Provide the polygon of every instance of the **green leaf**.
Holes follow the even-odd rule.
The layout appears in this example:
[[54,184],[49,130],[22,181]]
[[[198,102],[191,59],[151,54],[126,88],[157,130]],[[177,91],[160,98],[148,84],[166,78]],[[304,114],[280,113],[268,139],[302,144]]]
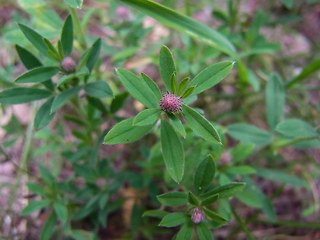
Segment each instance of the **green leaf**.
[[184,127],[182,123],[178,117],[173,114],[167,113],[167,114],[169,118],[170,122],[175,129],[182,137],[186,137],[186,132]]
[[18,104],[30,102],[37,100],[38,100],[49,97],[51,94],[51,92],[46,90],[34,88],[11,88],[0,92],[0,103],[5,104]]
[[55,115],[55,113],[51,113],[50,109],[54,100],[53,96],[52,98],[48,99],[39,109],[36,114],[34,122],[34,126],[36,129],[40,129],[48,125],[54,117]]
[[38,67],[42,65],[40,61],[30,52],[26,49],[18,45],[15,45],[16,50],[23,64],[27,69],[31,69],[35,67]]
[[148,109],[144,110],[141,112],[134,118],[133,125],[137,126],[152,125],[156,124],[156,123],[158,120],[161,113],[161,110],[157,108],[150,108],[152,109]]
[[285,6],[286,8],[291,9],[292,9],[294,4],[294,0],[281,0],[281,1]]
[[243,123],[239,123],[237,124],[233,124],[228,127],[227,133],[232,137],[242,142],[247,143],[251,143],[260,146],[269,145],[272,141],[272,135],[266,131],[262,129],[255,126]]
[[170,79],[170,84],[171,90],[173,94],[176,94],[177,90],[177,80],[176,75],[177,74],[173,73]]
[[64,0],[65,3],[72,7],[77,8],[82,8],[83,0]]
[[72,230],[69,234],[70,237],[72,237],[72,239],[77,240],[93,240],[95,239],[94,235],[95,236],[93,232],[82,230],[76,230],[72,229]]
[[148,76],[146,74],[142,73],[141,72],[141,76],[142,78],[153,93],[157,98],[159,101],[162,97],[162,95],[160,90],[156,83]]
[[161,218],[161,219],[169,213],[161,210],[147,210],[149,211],[146,211],[143,213],[143,217],[148,217]]
[[182,206],[186,204],[188,200],[187,194],[184,192],[167,192],[169,193],[162,194],[157,196],[157,198],[161,204],[168,206]]
[[31,202],[22,210],[21,215],[27,215],[42,208],[49,206],[49,205],[51,202],[50,200],[46,199],[47,200],[43,200],[33,201]]
[[47,169],[47,168],[42,165],[42,163],[38,163],[38,168],[42,179],[45,183],[47,185],[52,185],[53,182],[54,184],[55,179],[53,175],[52,176],[52,172]]
[[182,98],[186,98],[190,96],[194,91],[196,87],[197,86],[190,86],[183,94],[181,97]]
[[194,78],[190,83],[190,85],[192,85],[196,86],[195,90],[193,91],[192,95],[196,95],[216,85],[217,84],[230,73],[231,69],[232,69],[235,62],[229,61],[225,61],[227,62],[222,62],[215,64],[212,65],[206,68],[197,75]]
[[119,94],[115,96],[111,103],[110,107],[111,113],[114,113],[121,109],[128,95],[129,95],[127,91],[124,92]]
[[109,131],[104,140],[105,145],[106,144],[121,144],[130,143],[136,141],[148,133],[153,127],[153,125],[143,126],[133,126],[133,124],[134,118],[130,118],[125,120],[124,120],[117,124]]
[[95,81],[97,82],[93,82],[86,85],[84,89],[86,93],[90,96],[99,98],[108,97],[113,97],[113,93],[107,82],[103,81]]
[[99,110],[100,111],[104,113],[108,113],[108,111],[105,105],[100,99],[93,97],[91,97],[87,96],[88,103],[92,106]]
[[210,205],[215,202],[219,199],[219,194],[214,194],[202,200],[201,205],[201,206],[205,206]]
[[46,190],[40,185],[36,183],[31,182],[27,182],[26,184],[30,192],[34,193],[40,196],[45,196],[46,194]]
[[181,81],[178,88],[178,92],[177,95],[180,96],[181,96],[187,87],[188,86],[189,78],[190,77],[187,77],[182,80]]
[[66,206],[59,202],[55,202],[54,205],[54,209],[56,214],[60,219],[62,222],[66,223],[68,219],[68,211],[66,207]]
[[101,46],[101,38],[100,38],[95,41],[90,49],[89,48],[88,56],[87,60],[86,65],[89,70],[89,72],[91,72],[95,64],[99,57]]
[[236,195],[236,198],[248,206],[255,208],[262,208],[262,204],[261,199],[257,194],[256,192],[245,189],[240,193]]
[[16,78],[15,81],[17,83],[38,83],[46,81],[59,72],[59,68],[54,66],[42,66],[38,67],[35,67]]
[[60,57],[60,56],[58,52],[54,46],[52,44],[47,38],[43,38],[44,42],[46,45],[48,49],[47,52],[52,59],[59,62],[61,60]]
[[288,88],[292,87],[295,84],[300,82],[314,73],[320,69],[320,59],[317,59],[309,64],[303,69],[301,73],[296,76],[289,81],[285,83],[285,87]]
[[244,183],[236,182],[234,182],[232,183],[217,187],[203,194],[202,193],[202,197],[208,197],[218,193],[219,195],[219,199],[224,198],[228,198],[235,195],[237,193],[241,191],[242,191],[246,184]]
[[250,157],[253,153],[255,146],[254,144],[239,143],[236,147],[231,150],[232,160],[233,163],[237,163],[242,162]]
[[164,216],[160,223],[159,222],[159,226],[166,227],[173,227],[178,226],[185,223],[187,220],[188,219],[186,214],[184,213],[176,212],[178,213],[170,213]]
[[191,192],[189,192],[188,195],[188,199],[189,203],[193,205],[198,206],[200,205],[200,202],[198,198]]
[[40,240],[49,240],[51,238],[53,231],[54,228],[56,224],[57,218],[55,212],[52,212],[48,218],[47,219],[42,228],[40,235]]
[[154,18],[160,22],[170,27],[183,32],[192,36],[218,49],[223,52],[228,54],[232,56],[236,55],[234,46],[232,44],[229,40],[218,32],[207,26],[175,11],[157,3],[147,0],[123,0],[119,1],[122,2],[141,11],[146,14]]
[[282,171],[276,170],[266,169],[260,168],[256,168],[256,173],[257,175],[270,180],[273,181],[284,183],[288,184],[295,187],[303,187],[308,188],[308,183],[304,180],[293,175],[288,174]]
[[213,240],[213,237],[211,232],[205,224],[206,223],[201,222],[196,225],[196,227],[197,233],[200,240]]
[[[163,46],[162,46],[160,50],[160,71],[161,77],[167,89],[171,92],[173,92],[173,90],[171,84],[171,79],[173,75],[176,71],[176,69],[172,55],[172,54],[168,48],[169,47]],[[175,80],[176,82],[176,79],[172,79]]]
[[73,23],[71,15],[69,15],[66,19],[62,29],[61,35],[61,39],[62,49],[64,53],[65,56],[71,54],[73,46]]
[[21,30],[27,39],[45,56],[49,57],[48,52],[47,54],[48,48],[44,41],[42,36],[30,28],[20,23],[18,25]]
[[70,99],[80,91],[82,87],[78,86],[67,90],[61,93],[55,97],[51,107],[51,112],[55,112],[56,111],[60,108],[65,104],[66,104],[69,99]]
[[290,137],[299,138],[310,137],[314,137],[318,135],[317,131],[312,126],[305,122],[299,119],[289,119],[280,123],[276,126],[276,131],[286,136]]
[[269,80],[266,87],[266,108],[267,118],[270,129],[274,130],[274,129],[278,123],[282,120],[284,113],[285,97],[285,93],[283,85],[281,80],[279,76],[274,74],[269,78]]
[[124,69],[117,69],[117,73],[122,83],[126,88],[131,95],[147,107],[150,108],[157,108],[159,105],[159,101],[158,99],[153,93],[146,85],[146,83],[139,78],[134,74]]
[[211,218],[211,221],[209,222],[213,222],[212,223],[220,226],[225,224],[229,221],[215,212],[211,210],[206,207],[203,208],[205,214],[206,214],[207,217]]
[[184,104],[182,104],[182,110],[184,114],[185,119],[189,127],[197,134],[201,137],[210,142],[217,142],[221,143],[220,137],[218,133],[211,123],[206,119],[199,113],[193,109]]
[[233,166],[227,169],[226,172],[230,174],[237,175],[246,175],[255,174],[256,172],[257,171],[253,168],[252,167],[243,165],[244,166]]
[[205,188],[209,186],[213,179],[215,174],[216,169],[215,162],[211,155],[208,155],[199,165],[195,173],[194,180],[194,184],[195,190],[197,193],[201,192],[206,189]]
[[187,223],[183,225],[177,234],[175,240],[191,240],[193,233],[193,228],[192,223],[191,225],[188,221]]
[[162,152],[167,171],[173,180],[178,183],[182,180],[184,173],[185,160],[184,155],[184,151],[183,146],[179,137],[174,129],[169,123],[162,119],[161,124],[161,144]]

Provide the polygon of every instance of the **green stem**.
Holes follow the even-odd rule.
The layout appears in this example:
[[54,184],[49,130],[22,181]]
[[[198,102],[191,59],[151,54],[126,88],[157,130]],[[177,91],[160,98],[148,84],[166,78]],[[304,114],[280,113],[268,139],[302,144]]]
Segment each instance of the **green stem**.
[[186,14],[187,16],[191,16],[191,5],[190,0],[185,0],[185,4]]
[[243,231],[244,232],[245,232],[249,240],[254,240],[255,238],[248,228],[246,226],[244,222],[243,222],[233,206],[231,206],[231,210],[239,226]]
[[285,142],[278,145],[275,145],[274,148],[277,149],[293,145],[304,141],[315,140],[319,138],[318,136],[313,136],[315,137],[304,137],[291,140]]
[[[29,155],[31,149],[31,145],[34,127],[33,122],[29,123],[29,124],[27,128],[24,146],[21,159],[20,166],[17,173],[16,180],[15,185],[14,183],[13,189],[9,197],[5,215],[7,215],[12,207],[13,203],[16,198],[17,192],[20,187],[21,178],[25,168],[26,168]],[[3,218],[0,224],[2,227],[3,223]]]
[[316,222],[311,222],[307,223],[303,222],[287,221],[282,221],[272,222],[265,220],[259,219],[254,220],[259,223],[267,224],[277,226],[283,226],[297,228],[305,228],[320,229],[320,223]]
[[75,32],[77,32],[78,33],[80,46],[84,49],[88,48],[87,47],[86,41],[83,30],[81,25],[80,20],[77,14],[75,9],[74,8],[70,8],[70,13],[72,17],[73,21],[75,25]]

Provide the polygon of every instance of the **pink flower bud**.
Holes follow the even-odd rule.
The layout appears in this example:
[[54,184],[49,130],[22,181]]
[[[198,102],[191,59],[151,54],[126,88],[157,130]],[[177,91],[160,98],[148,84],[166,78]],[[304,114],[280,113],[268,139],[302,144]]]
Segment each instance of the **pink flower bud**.
[[117,8],[116,11],[116,15],[121,18],[126,18],[128,17],[130,12],[129,13],[129,9],[123,6],[121,6]]
[[65,57],[61,62],[61,67],[64,71],[68,73],[73,72],[76,70],[76,64],[74,60],[69,56],[67,57]]
[[205,218],[205,216],[202,210],[203,209],[197,208],[196,208],[192,210],[192,214],[191,218],[193,222],[197,224],[198,223],[203,222]]
[[181,105],[183,101],[182,100],[181,98],[171,93],[167,93],[169,92],[165,93],[164,93],[161,100],[160,99],[160,104],[161,110],[167,112],[171,113],[181,111],[182,105]]

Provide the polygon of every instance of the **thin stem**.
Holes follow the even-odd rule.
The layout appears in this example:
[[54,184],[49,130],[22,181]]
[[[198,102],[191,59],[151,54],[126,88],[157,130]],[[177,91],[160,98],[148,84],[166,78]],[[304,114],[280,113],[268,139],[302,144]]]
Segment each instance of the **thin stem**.
[[[31,145],[34,127],[33,124],[33,122],[32,122],[28,125],[26,133],[25,142],[21,158],[20,168],[19,166],[18,171],[16,178],[16,181],[13,187],[13,189],[9,197],[5,215],[7,215],[12,207],[13,203],[16,198],[17,192],[20,186],[21,178],[25,168],[26,168],[29,155],[31,149]],[[0,224],[2,227],[4,218],[3,218]]]
[[74,8],[70,8],[70,13],[72,17],[73,21],[75,25],[75,32],[77,32],[79,36],[79,42],[82,48],[84,49],[88,48],[87,47],[85,36],[81,25],[80,20],[77,14],[75,9]]
[[255,238],[248,228],[246,226],[244,222],[243,222],[233,206],[231,206],[231,210],[239,226],[243,231],[244,232],[245,232],[249,240],[254,240]]
[[320,229],[320,223],[316,222],[310,222],[308,223],[304,222],[286,221],[281,221],[273,222],[266,220],[259,219],[255,219],[256,222],[266,224],[277,226],[283,226],[297,228],[305,228]]

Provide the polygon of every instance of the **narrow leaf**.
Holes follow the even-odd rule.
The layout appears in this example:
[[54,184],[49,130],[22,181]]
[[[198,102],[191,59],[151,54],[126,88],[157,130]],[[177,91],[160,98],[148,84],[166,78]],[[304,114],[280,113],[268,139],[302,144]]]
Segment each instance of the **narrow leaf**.
[[62,29],[61,35],[61,39],[62,49],[64,53],[64,55],[70,55],[72,51],[73,45],[73,23],[71,15],[69,15],[66,19]]
[[48,50],[47,46],[44,41],[42,36],[41,35],[30,28],[20,23],[18,25],[21,30],[27,39],[44,55],[47,56],[49,56],[47,52]]
[[48,206],[51,202],[50,200],[46,199],[47,200],[43,200],[33,201],[31,202],[22,210],[21,215],[27,215],[33,212]]
[[99,98],[108,97],[113,97],[113,93],[110,87],[107,82],[103,81],[95,81],[97,82],[93,82],[86,85],[84,89],[86,93],[90,96]]
[[275,126],[282,120],[284,113],[285,97],[285,93],[283,85],[281,80],[279,76],[278,76],[274,74],[269,78],[266,88],[266,108],[267,118],[270,129],[274,130]]
[[192,86],[190,87],[186,90],[182,96],[182,98],[186,98],[190,96],[194,91],[196,87],[197,86]]
[[175,129],[182,137],[186,137],[186,132],[184,127],[181,121],[178,117],[173,114],[171,114],[167,113],[167,114],[169,118],[170,122]]
[[55,212],[54,213],[53,211],[47,219],[42,228],[40,235],[40,240],[49,240],[51,238],[54,228],[56,224],[57,218]]
[[55,202],[54,205],[54,209],[55,211],[57,216],[59,217],[61,221],[65,223],[66,221],[67,223],[68,217],[68,211],[66,207],[66,206],[59,202]]
[[213,237],[211,232],[205,224],[206,223],[200,222],[202,223],[198,223],[196,226],[197,233],[200,240],[213,240]]
[[222,62],[215,64],[212,65],[206,68],[197,75],[194,78],[190,83],[190,85],[192,85],[196,86],[195,90],[193,91],[192,95],[196,95],[216,85],[217,84],[230,73],[231,69],[232,69],[235,62],[227,61],[226,62]]
[[38,67],[42,65],[40,61],[30,52],[26,49],[18,45],[15,45],[16,50],[23,64],[27,69],[31,69],[35,67]]
[[161,110],[157,108],[150,108],[152,109],[147,109],[141,112],[134,118],[133,125],[137,126],[152,125],[156,124],[156,123],[158,120],[161,113]]
[[56,96],[52,104],[51,108],[51,112],[55,112],[56,111],[60,108],[65,104],[67,103],[69,99],[70,99],[77,94],[81,89],[81,87],[79,86],[67,90],[63,92]]
[[161,218],[161,219],[169,213],[161,210],[147,210],[149,211],[146,211],[143,213],[143,217],[148,217]]
[[164,6],[149,0],[119,0],[122,2],[141,11],[146,14],[154,18],[160,22],[170,27],[188,34],[207,43],[223,52],[224,52],[232,56],[236,55],[235,53],[235,49],[231,42],[225,37],[218,32],[207,26],[175,11]]
[[162,46],[160,50],[160,71],[161,77],[164,82],[167,89],[171,92],[173,91],[170,83],[172,82],[170,81],[172,76],[176,71],[176,69],[171,52],[170,51],[166,46]]
[[142,78],[153,93],[157,98],[159,101],[162,97],[162,95],[160,90],[156,83],[148,76],[146,74],[142,73],[141,72],[141,76]]
[[176,94],[177,90],[177,79],[175,73],[173,73],[170,79],[170,84],[172,92],[172,93]]
[[188,195],[184,192],[167,192],[169,193],[162,194],[157,196],[157,198],[161,204],[168,206],[182,206],[186,204],[188,199],[187,196]]
[[195,173],[194,180],[194,186],[197,193],[201,192],[206,189],[205,188],[209,186],[213,179],[215,174],[216,169],[215,162],[211,155],[208,155],[199,165]]
[[318,135],[317,131],[309,124],[299,119],[289,119],[280,123],[276,126],[276,131],[286,136],[297,138],[312,137],[314,137]]
[[83,0],[64,0],[65,3],[74,8],[82,8]]
[[185,118],[186,121],[189,127],[197,134],[201,137],[210,142],[221,142],[219,134],[209,121],[206,119],[199,113],[193,109],[184,104],[182,104],[182,108]]
[[16,83],[38,83],[46,81],[59,72],[59,68],[54,66],[42,66],[34,68],[21,75],[17,78],[15,80]]
[[40,107],[36,114],[34,122],[34,126],[36,129],[40,129],[48,125],[54,117],[55,113],[51,113],[50,109],[54,100],[54,98],[50,98]]
[[187,78],[185,78],[182,80],[181,81],[178,88],[178,92],[177,95],[180,96],[181,96],[187,87],[188,86],[189,78],[188,76]]
[[232,183],[217,187],[203,194],[202,193],[202,197],[208,197],[215,194],[219,194],[219,199],[222,198],[228,198],[243,190],[244,186],[245,188],[245,183],[233,182],[235,183]]
[[117,73],[122,83],[126,88],[131,95],[143,104],[149,108],[157,108],[159,105],[159,101],[158,99],[148,87],[146,87],[146,83],[139,78],[134,74],[133,73],[123,69],[117,69]]
[[188,222],[184,224],[179,231],[176,236],[175,240],[191,240],[193,232],[193,228],[192,224],[191,224]]
[[266,131],[253,125],[251,125],[243,123],[236,123],[238,124],[233,124],[228,127],[228,129],[227,133],[232,137],[245,143],[251,143],[260,146],[269,145],[272,141],[272,135]]
[[89,72],[91,72],[95,64],[99,57],[101,46],[101,40],[99,37],[93,44],[88,53],[88,57],[87,60],[86,65],[89,70]]
[[252,167],[243,165],[244,166],[233,166],[227,169],[226,172],[230,174],[237,175],[246,175],[255,174],[256,172],[257,171],[253,168]]
[[133,124],[134,118],[130,118],[125,120],[124,120],[117,124],[109,131],[104,140],[105,145],[106,144],[121,144],[130,143],[135,141],[139,139],[148,133],[153,127],[153,125],[141,126],[133,126]]
[[181,142],[179,137],[176,132],[170,124],[164,120],[162,120],[161,123],[161,145],[163,156],[167,171],[173,180],[178,183],[182,180],[184,172],[185,161],[184,154],[184,150]]
[[11,88],[0,92],[0,103],[5,104],[18,104],[30,102],[37,100],[38,100],[49,97],[51,94],[51,92],[46,90],[34,88]]
[[214,194],[202,200],[201,205],[201,206],[205,206],[210,205],[215,202],[219,199],[219,194]]

